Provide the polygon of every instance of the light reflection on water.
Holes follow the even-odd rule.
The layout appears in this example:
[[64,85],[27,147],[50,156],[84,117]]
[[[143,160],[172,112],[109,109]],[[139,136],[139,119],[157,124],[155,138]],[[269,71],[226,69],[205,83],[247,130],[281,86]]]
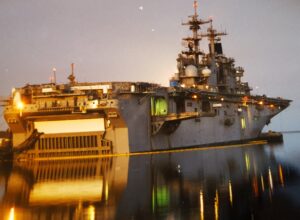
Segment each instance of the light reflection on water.
[[0,164],[0,212],[3,219],[202,219],[299,219],[300,195],[299,173],[300,165],[300,150],[297,146],[297,140],[300,134],[286,134],[284,145],[256,145],[245,147],[204,150],[165,154],[93,159],[84,160],[43,161],[4,163]]

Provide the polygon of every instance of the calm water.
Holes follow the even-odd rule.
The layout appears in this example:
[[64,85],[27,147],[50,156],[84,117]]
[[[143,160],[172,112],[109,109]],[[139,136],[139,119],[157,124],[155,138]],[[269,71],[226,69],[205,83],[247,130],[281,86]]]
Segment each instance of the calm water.
[[285,143],[278,145],[257,145],[182,152],[165,154],[83,160],[1,163],[0,168],[0,218],[7,219],[140,219],[286,219],[300,219],[300,149],[298,145],[300,133],[285,134]]

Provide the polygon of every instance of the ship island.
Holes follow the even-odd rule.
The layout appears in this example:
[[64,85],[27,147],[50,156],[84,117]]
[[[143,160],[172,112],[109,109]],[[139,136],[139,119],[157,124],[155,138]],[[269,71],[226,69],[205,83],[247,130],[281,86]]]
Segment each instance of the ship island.
[[[290,105],[291,100],[280,98],[272,98],[265,95],[255,95],[251,93],[251,88],[247,82],[243,82],[244,68],[235,66],[235,60],[225,55],[222,48],[221,37],[228,34],[214,29],[212,19],[205,20],[200,18],[197,12],[197,1],[195,1],[194,12],[183,25],[189,28],[191,35],[182,39],[185,43],[184,50],[179,53],[177,60],[177,71],[170,79],[168,86],[145,82],[77,82],[73,63],[68,80],[65,84],[57,84],[55,80],[49,83],[33,85],[27,84],[20,88],[13,88],[10,96],[5,102],[3,115],[11,133],[11,150],[22,158],[46,158],[60,156],[84,156],[104,154],[125,154],[139,152],[146,152],[234,143],[240,143],[255,140],[259,137],[265,125],[269,124],[272,118]],[[208,44],[207,53],[202,47],[202,39],[207,39]]]

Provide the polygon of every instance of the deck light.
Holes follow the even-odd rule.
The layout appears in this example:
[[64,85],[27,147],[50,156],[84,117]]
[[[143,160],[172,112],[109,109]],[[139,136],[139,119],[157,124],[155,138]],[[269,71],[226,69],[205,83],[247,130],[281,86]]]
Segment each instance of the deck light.
[[19,114],[21,118],[22,117],[24,106],[23,102],[21,101],[20,100],[17,104],[17,109],[19,110]]
[[17,108],[20,110],[21,110],[25,107],[24,106],[23,102],[19,101],[17,104]]

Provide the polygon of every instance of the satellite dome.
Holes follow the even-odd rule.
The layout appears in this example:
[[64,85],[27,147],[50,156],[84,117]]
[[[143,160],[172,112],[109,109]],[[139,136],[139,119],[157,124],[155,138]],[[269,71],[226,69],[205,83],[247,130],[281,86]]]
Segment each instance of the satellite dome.
[[202,71],[203,78],[204,77],[209,77],[210,76],[212,71],[208,68],[206,66]]
[[196,77],[198,76],[198,72],[197,68],[193,65],[188,65],[185,69],[185,75],[188,77]]

